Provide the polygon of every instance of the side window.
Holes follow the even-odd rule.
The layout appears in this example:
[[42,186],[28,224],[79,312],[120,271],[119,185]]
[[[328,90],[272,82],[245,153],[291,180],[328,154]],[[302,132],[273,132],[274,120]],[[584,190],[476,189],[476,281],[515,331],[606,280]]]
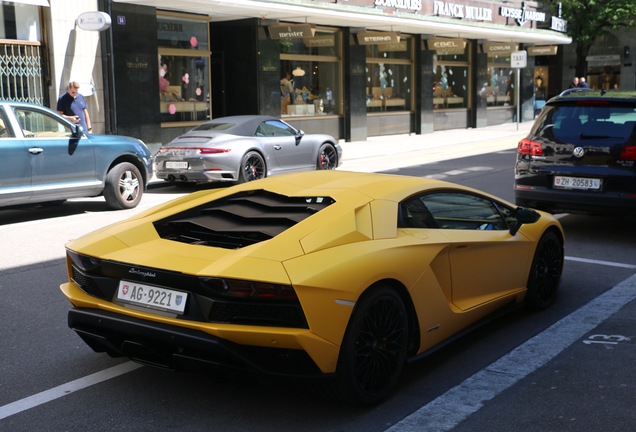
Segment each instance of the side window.
[[10,126],[9,128],[9,123],[3,110],[1,108],[0,111],[0,138],[11,138],[15,136],[12,132]]
[[400,204],[400,217],[401,221],[399,225],[402,227],[413,228],[438,228],[439,226],[424,203],[423,196],[416,196],[418,197],[411,198]]
[[42,112],[18,107],[13,109],[24,136],[26,138],[60,137],[72,137],[72,132],[70,126],[62,122],[58,119],[46,113]]
[[[416,205],[427,210],[427,214],[423,213],[428,220],[416,224],[424,224],[428,227],[434,228],[472,230],[507,230],[508,226],[496,204],[492,201],[486,198],[471,194],[457,191],[443,191],[422,195],[415,199],[422,202]],[[407,206],[406,210],[407,216],[409,211],[414,214]],[[411,200],[407,202],[412,204]]]
[[284,123],[274,120],[269,120],[262,123],[258,128],[256,132],[256,136],[280,137],[291,136],[295,136],[295,131]]

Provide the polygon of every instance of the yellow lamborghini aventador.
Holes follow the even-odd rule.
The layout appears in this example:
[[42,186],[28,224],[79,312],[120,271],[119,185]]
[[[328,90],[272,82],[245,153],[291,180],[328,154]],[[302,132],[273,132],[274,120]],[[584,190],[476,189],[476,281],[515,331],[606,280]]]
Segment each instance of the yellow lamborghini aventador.
[[406,360],[422,356],[495,313],[523,305],[541,309],[553,303],[560,280],[564,256],[564,235],[558,220],[548,214],[518,207],[488,194],[450,183],[414,177],[334,171],[319,171],[278,176],[218,190],[198,191],[67,244],[69,282],[60,287],[73,306],[68,315],[69,326],[94,350],[156,366],[177,369],[198,364],[272,376],[317,377],[321,391],[348,402],[372,405],[384,399],[393,390]]

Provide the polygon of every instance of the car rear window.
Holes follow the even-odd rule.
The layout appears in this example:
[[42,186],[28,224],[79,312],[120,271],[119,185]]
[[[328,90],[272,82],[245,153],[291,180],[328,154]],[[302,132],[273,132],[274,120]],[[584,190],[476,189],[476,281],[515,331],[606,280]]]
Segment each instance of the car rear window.
[[575,104],[555,105],[546,110],[542,121],[538,123],[536,131],[537,135],[563,142],[574,142],[587,139],[611,139],[624,142],[634,136],[636,124],[636,107],[628,106],[616,106],[609,103],[593,103],[589,101],[579,101]]
[[232,128],[237,125],[235,123],[225,122],[214,123],[212,122],[208,122],[200,125],[194,128],[193,130],[202,131],[207,130],[224,131],[228,130]]

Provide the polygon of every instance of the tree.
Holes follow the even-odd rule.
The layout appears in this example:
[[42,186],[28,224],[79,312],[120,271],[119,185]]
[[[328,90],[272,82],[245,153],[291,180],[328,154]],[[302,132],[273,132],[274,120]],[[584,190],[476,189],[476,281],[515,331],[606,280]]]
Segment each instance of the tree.
[[632,0],[549,0],[544,3],[556,17],[561,6],[561,17],[567,21],[567,33],[576,45],[576,76],[586,76],[586,58],[597,37],[612,30],[628,30],[636,25],[636,2]]

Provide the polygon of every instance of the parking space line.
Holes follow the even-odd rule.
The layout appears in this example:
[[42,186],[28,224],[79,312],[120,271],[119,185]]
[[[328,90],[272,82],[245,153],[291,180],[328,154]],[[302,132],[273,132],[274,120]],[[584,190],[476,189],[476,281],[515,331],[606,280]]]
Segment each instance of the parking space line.
[[619,310],[625,305],[636,299],[636,273],[591,301],[491,364],[386,430],[386,432],[419,432],[423,430],[430,432],[442,432],[451,430],[498,395],[547,363]]
[[0,420],[4,419],[11,416],[70,394],[74,392],[108,380],[140,368],[142,365],[129,361],[121,364],[78,379],[25,398],[0,407]]
[[566,255],[565,259],[571,261],[587,263],[594,264],[609,266],[624,268],[631,269],[636,269],[636,265],[619,263],[607,261],[582,258],[572,257],[567,257]]

